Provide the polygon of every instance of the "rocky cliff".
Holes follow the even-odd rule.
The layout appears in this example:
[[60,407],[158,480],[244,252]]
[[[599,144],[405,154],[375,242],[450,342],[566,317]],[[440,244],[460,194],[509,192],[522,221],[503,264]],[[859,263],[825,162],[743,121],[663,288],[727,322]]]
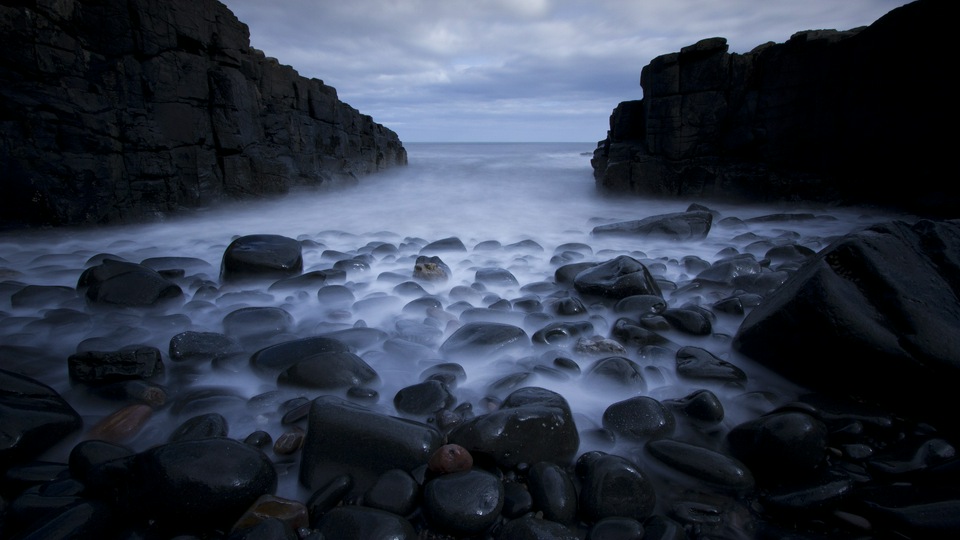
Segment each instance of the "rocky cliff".
[[612,113],[607,140],[601,141],[592,161],[599,188],[651,196],[682,196],[754,201],[811,200],[835,203],[876,204],[927,214],[950,214],[960,200],[944,180],[957,177],[958,169],[947,132],[957,119],[956,98],[949,94],[945,72],[952,49],[952,6],[946,0],[920,0],[893,10],[868,27],[846,31],[823,30],[798,32],[783,44],[766,43],[745,54],[730,54],[725,38],[708,38],[674,53],[657,57],[641,70],[642,100],[622,102]]
[[0,179],[4,195],[0,203],[0,227],[131,221],[237,198],[282,193],[295,185],[324,185],[406,163],[406,152],[396,134],[339,100],[335,89],[316,79],[308,79],[250,46],[248,27],[216,0],[0,0]]

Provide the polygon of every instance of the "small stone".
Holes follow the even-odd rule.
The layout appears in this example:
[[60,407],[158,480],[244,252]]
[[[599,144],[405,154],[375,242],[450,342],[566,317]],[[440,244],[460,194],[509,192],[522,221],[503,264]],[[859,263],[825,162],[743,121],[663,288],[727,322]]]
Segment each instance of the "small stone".
[[441,474],[445,474],[470,470],[473,465],[473,458],[469,451],[460,445],[454,444],[447,444],[436,450],[431,456],[428,462],[428,468],[432,471]]

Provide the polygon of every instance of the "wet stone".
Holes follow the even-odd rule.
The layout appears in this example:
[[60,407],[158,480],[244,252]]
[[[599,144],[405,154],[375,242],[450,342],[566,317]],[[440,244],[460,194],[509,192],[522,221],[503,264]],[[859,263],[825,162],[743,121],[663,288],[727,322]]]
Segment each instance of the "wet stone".
[[579,505],[581,516],[586,522],[591,523],[610,517],[625,517],[642,521],[651,515],[656,505],[656,493],[652,484],[646,476],[634,463],[620,456],[598,452],[583,454],[578,460],[577,472],[581,479],[581,487]]
[[591,388],[595,386],[642,392],[646,391],[647,387],[641,368],[637,363],[625,357],[619,356],[613,356],[597,360],[584,375],[584,384]]
[[645,315],[655,315],[660,314],[667,308],[667,303],[661,296],[645,294],[640,294],[626,297],[619,300],[616,304],[614,308],[617,313],[628,313],[641,317]]
[[216,437],[226,437],[229,431],[228,422],[224,416],[218,413],[207,413],[192,417],[180,424],[171,434],[168,439],[168,442],[175,442],[204,439]]
[[316,529],[320,533],[322,538],[336,538],[340,540],[364,540],[376,538],[387,538],[393,540],[415,540],[419,537],[409,521],[395,514],[378,509],[359,506],[341,506],[326,512],[316,525]]
[[71,287],[61,286],[27,285],[21,289],[14,293],[10,297],[10,303],[13,308],[33,308],[37,309],[46,307],[59,306],[78,298],[77,291]]
[[466,380],[466,373],[463,367],[457,363],[440,363],[428,368],[421,373],[419,379],[422,381],[433,379],[444,383],[450,388],[456,388],[456,385]]
[[798,412],[776,412],[739,424],[730,431],[727,436],[731,451],[735,457],[744,462],[755,474],[758,480],[764,482],[773,482],[803,477],[820,466],[826,457],[827,439],[827,429],[823,423],[809,414]]
[[639,261],[628,256],[621,256],[587,269],[577,274],[573,281],[576,290],[583,294],[595,295],[619,300],[634,295],[647,295],[662,296],[660,288],[647,268]]
[[636,519],[623,517],[608,517],[598,521],[591,526],[586,537],[587,540],[642,540],[645,536],[645,532],[643,524]]
[[579,540],[579,536],[569,526],[547,519],[541,519],[533,516],[527,515],[506,523],[500,531],[500,538],[506,538],[522,540]]
[[472,470],[438,476],[430,481],[424,486],[423,511],[430,525],[438,530],[449,534],[470,536],[480,534],[492,526],[500,516],[503,505],[503,487],[499,479],[491,474],[480,470]]
[[317,296],[321,306],[329,308],[343,307],[352,305],[355,300],[355,295],[349,288],[344,285],[338,285],[327,285],[318,289]]
[[415,261],[412,278],[428,281],[445,281],[449,279],[452,273],[449,267],[437,256],[430,256],[420,255]]
[[549,311],[557,315],[569,317],[588,313],[588,309],[578,297],[567,296],[556,298],[551,298],[546,301]]
[[759,499],[767,511],[786,513],[810,513],[821,510],[826,507],[834,507],[853,490],[855,484],[849,475],[837,470],[832,470],[817,474],[798,483],[782,486],[765,491]]
[[525,387],[511,393],[503,402],[498,410],[472,418],[454,429],[448,436],[448,442],[462,446],[472,453],[480,452],[491,456],[501,467],[510,468],[522,463],[535,463],[539,461],[566,462],[572,459],[580,444],[579,436],[569,405],[561,395],[546,389],[535,387]]
[[272,292],[277,291],[293,291],[300,290],[309,291],[318,290],[326,285],[343,283],[346,278],[346,271],[339,269],[327,269],[323,270],[311,271],[297,276],[289,277],[277,280],[270,285],[267,290]]
[[578,263],[572,263],[560,266],[555,270],[554,277],[556,283],[563,284],[573,284],[576,276],[581,272],[599,265],[595,262],[580,262]]
[[661,403],[687,418],[695,421],[707,424],[716,424],[723,420],[724,416],[724,409],[722,404],[718,397],[711,391],[705,389],[701,389],[681,398],[669,400],[665,400]]
[[702,239],[706,237],[710,230],[713,220],[713,216],[710,212],[695,210],[653,216],[639,220],[628,221],[598,226],[591,231],[593,235],[615,234],[636,236],[644,238],[649,237],[667,239],[675,241]]
[[649,442],[645,445],[646,451],[655,458],[673,469],[684,473],[706,483],[726,489],[742,492],[753,490],[755,481],[752,473],[744,464],[732,457],[725,455],[713,450],[677,440],[663,439]]
[[410,515],[418,506],[420,495],[420,486],[417,482],[408,472],[398,469],[391,469],[381,474],[374,483],[363,495],[363,504],[368,507],[386,511],[401,516]]
[[667,309],[662,312],[662,316],[669,322],[670,326],[677,330],[688,334],[701,336],[708,335],[712,332],[712,325],[711,314],[700,309],[688,308],[678,308],[676,309]]
[[496,267],[484,267],[475,271],[475,281],[486,285],[499,286],[517,286],[519,283],[515,276],[509,271],[505,269]]
[[454,444],[446,444],[437,449],[430,458],[427,464],[429,470],[435,473],[441,474],[445,474],[470,470],[473,465],[473,458],[469,451],[460,445]]
[[133,404],[124,407],[104,417],[90,428],[86,436],[90,438],[117,443],[121,443],[129,440],[136,436],[153,415],[154,409],[145,404]]
[[421,248],[420,253],[422,254],[451,252],[463,252],[467,251],[465,246],[459,238],[455,237],[450,237],[438,240],[429,243]]
[[302,448],[305,438],[304,432],[298,428],[295,428],[291,431],[285,432],[278,436],[273,446],[273,452],[277,455],[284,456],[294,454]]
[[761,265],[752,254],[739,254],[733,256],[721,259],[715,262],[708,268],[696,275],[695,281],[702,282],[728,285],[732,285],[734,279],[740,276],[758,274],[762,271]]
[[353,481],[351,476],[345,474],[333,478],[325,485],[314,491],[307,500],[306,504],[311,521],[310,526],[316,529],[317,523],[321,517],[340,503],[351,491],[353,487]]
[[223,319],[223,326],[228,336],[237,337],[242,343],[251,342],[289,332],[293,329],[294,320],[291,314],[282,308],[272,307],[258,307],[254,306],[237,309],[227,314]]
[[504,495],[504,504],[501,512],[504,517],[509,518],[517,518],[533,510],[533,500],[527,488],[521,483],[514,481],[503,481]]
[[180,287],[162,276],[158,272],[141,265],[107,259],[97,266],[89,268],[82,273],[78,281],[77,291],[85,296],[91,304],[105,306],[136,307],[151,307],[182,298],[183,292]]
[[578,509],[577,492],[575,486],[567,471],[555,463],[539,462],[532,466],[528,473],[528,488],[532,497],[534,504],[543,514],[544,519],[568,525],[576,522]]
[[564,345],[574,341],[581,336],[589,336],[594,334],[594,328],[593,324],[587,321],[578,321],[574,322],[555,322],[548,325],[535,332],[532,337],[533,342],[542,344],[553,345]]
[[631,441],[644,441],[666,437],[673,434],[676,424],[673,414],[657,400],[646,396],[635,396],[625,400],[613,403],[606,408],[602,416],[603,427],[613,432],[619,438]]
[[654,345],[666,345],[670,343],[668,339],[656,332],[642,327],[635,321],[625,318],[620,318],[615,322],[611,332],[613,338],[627,346],[636,347],[644,347]]
[[738,367],[717,357],[705,349],[692,346],[686,346],[678,350],[676,354],[676,370],[678,377],[693,381],[709,381],[725,383],[744,383],[747,379],[746,374]]
[[211,361],[218,358],[223,358],[233,355],[242,353],[243,349],[240,343],[226,335],[214,332],[205,332],[187,331],[175,335],[171,338],[169,346],[169,359],[174,362],[199,361]]
[[278,235],[259,234],[239,237],[231,242],[224,252],[221,264],[221,278],[225,281],[234,281],[248,279],[279,279],[299,275],[303,270],[302,248],[299,242],[293,239]]
[[375,370],[360,357],[350,352],[325,352],[314,354],[298,361],[280,373],[277,379],[278,385],[323,390],[343,389],[356,386],[375,385],[379,384],[380,379]]
[[438,348],[441,355],[453,359],[461,359],[480,358],[506,354],[514,350],[524,349],[530,344],[530,340],[525,331],[519,327],[507,324],[487,322],[469,322],[458,329]]
[[445,384],[437,380],[429,380],[403,388],[397,392],[394,398],[394,405],[398,412],[413,416],[428,416],[443,409],[452,407],[455,403],[456,399]]
[[250,359],[250,364],[258,371],[265,373],[277,373],[288,368],[300,360],[305,359],[317,354],[327,353],[348,352],[348,347],[340,340],[325,336],[312,337],[288,341],[270,346],[262,349],[253,354]]
[[88,351],[71,355],[68,359],[68,371],[71,378],[76,381],[91,384],[101,384],[128,379],[145,379],[161,374],[164,368],[160,351],[154,347],[143,346],[115,351]]

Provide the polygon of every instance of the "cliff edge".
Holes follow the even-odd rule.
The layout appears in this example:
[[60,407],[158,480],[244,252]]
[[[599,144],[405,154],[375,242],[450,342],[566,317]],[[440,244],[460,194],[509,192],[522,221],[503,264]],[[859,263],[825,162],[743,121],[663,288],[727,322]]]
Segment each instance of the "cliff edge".
[[283,193],[295,185],[327,185],[407,162],[406,153],[397,134],[339,100],[335,89],[318,80],[307,78],[250,46],[249,30],[226,6],[214,0],[121,1],[75,0],[0,0],[0,180],[5,194],[0,202],[0,227],[140,221],[186,208],[208,206],[224,200]]
[[952,6],[946,0],[920,0],[893,10],[868,27],[846,31],[824,30],[798,32],[783,44],[766,43],[745,54],[730,54],[724,38],[711,38],[652,60],[641,72],[642,99],[620,103],[611,116],[608,138],[600,142],[591,162],[599,189],[650,196],[698,197],[739,201],[815,201],[844,204],[872,204],[934,216],[955,213],[960,197],[946,182],[959,174],[948,132],[957,119],[956,98],[948,93],[947,75],[953,32]]

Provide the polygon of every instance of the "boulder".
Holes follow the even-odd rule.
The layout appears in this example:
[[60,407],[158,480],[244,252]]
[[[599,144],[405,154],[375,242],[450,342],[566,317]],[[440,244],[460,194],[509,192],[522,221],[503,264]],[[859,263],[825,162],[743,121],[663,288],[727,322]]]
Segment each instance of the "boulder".
[[90,304],[101,306],[132,307],[151,307],[182,298],[183,292],[179,286],[168,280],[156,271],[143,265],[110,259],[106,259],[98,265],[86,269],[78,279],[77,292],[84,295]]
[[802,266],[790,280],[747,315],[732,343],[738,351],[803,385],[842,396],[850,396],[886,404],[896,410],[945,419],[945,426],[952,425],[953,393],[960,380],[960,221],[919,221],[913,225],[899,221],[879,224],[840,238]]
[[300,275],[303,268],[302,249],[300,243],[294,239],[278,235],[259,234],[243,236],[232,241],[223,254],[221,269],[221,278],[225,281],[234,281],[244,279],[282,279]]
[[647,268],[639,260],[623,255],[583,270],[577,274],[573,281],[575,289],[582,294],[606,297],[617,300],[636,295],[653,295],[663,297],[659,286]]

